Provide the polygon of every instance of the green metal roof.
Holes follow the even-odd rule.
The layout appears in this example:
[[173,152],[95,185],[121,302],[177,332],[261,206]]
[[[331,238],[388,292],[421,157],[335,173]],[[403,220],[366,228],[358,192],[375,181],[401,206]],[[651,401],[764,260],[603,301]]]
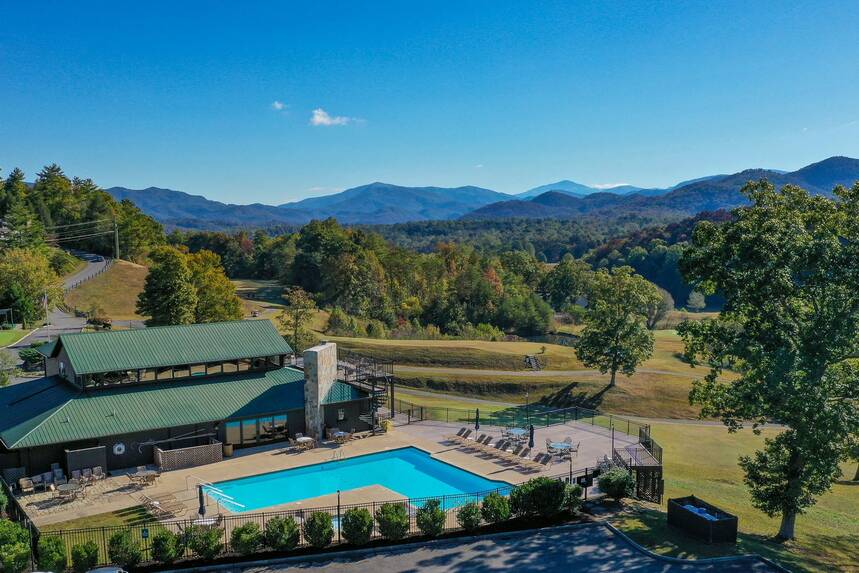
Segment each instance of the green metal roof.
[[165,326],[131,330],[62,334],[52,351],[55,356],[61,347],[65,348],[75,374],[85,374],[174,366],[285,354],[291,354],[292,350],[270,321],[265,319],[173,326]]
[[[45,378],[13,385],[0,390],[0,439],[8,449],[15,449],[76,441],[235,418],[248,417],[304,408],[304,372],[293,368],[284,368],[265,372],[251,372],[219,376],[197,381],[156,383],[87,392],[81,392],[58,377]],[[323,401],[324,405],[367,397],[365,393],[343,382],[336,382]]]

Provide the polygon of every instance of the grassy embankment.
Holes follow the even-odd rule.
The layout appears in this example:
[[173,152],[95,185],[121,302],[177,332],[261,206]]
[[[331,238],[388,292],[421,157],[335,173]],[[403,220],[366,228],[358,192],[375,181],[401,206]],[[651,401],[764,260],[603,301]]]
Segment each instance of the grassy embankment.
[[137,314],[135,310],[138,295],[142,290],[147,272],[146,267],[118,259],[107,271],[83,283],[78,287],[70,291],[66,296],[66,303],[71,307],[86,312],[95,305],[101,308],[106,316],[114,320],[139,320],[143,317]]
[[[682,360],[683,343],[674,331],[657,331],[655,354],[631,377],[619,376],[616,388],[607,389],[608,376],[584,367],[577,359],[574,349],[565,346],[527,342],[500,342],[453,340],[384,340],[360,338],[327,337],[344,347],[382,359],[395,361],[395,373],[402,384],[415,388],[508,402],[523,403],[528,390],[531,401],[547,396],[557,407],[575,405],[617,413],[657,418],[688,418],[697,416],[697,409],[688,404],[688,394],[692,381],[704,374],[703,370],[692,368]],[[528,370],[523,360],[528,353],[537,356],[543,365],[543,370],[538,372]]]

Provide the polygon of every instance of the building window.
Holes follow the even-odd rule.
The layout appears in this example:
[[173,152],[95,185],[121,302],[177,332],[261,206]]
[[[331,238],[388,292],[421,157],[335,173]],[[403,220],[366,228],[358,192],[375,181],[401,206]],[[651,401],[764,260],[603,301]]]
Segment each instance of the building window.
[[64,378],[66,377],[66,368],[64,362],[60,361],[59,364],[59,375]]
[[338,408],[337,413],[337,421],[340,422],[345,420],[346,418],[345,409],[343,408]]

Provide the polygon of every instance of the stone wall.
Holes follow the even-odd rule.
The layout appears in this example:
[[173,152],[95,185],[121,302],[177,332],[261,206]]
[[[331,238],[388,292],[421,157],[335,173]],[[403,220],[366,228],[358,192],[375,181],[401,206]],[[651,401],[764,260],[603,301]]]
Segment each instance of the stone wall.
[[303,359],[305,378],[304,392],[305,396],[305,428],[308,435],[317,439],[323,439],[324,417],[322,401],[336,381],[337,373],[337,349],[335,343],[323,343],[303,351]]

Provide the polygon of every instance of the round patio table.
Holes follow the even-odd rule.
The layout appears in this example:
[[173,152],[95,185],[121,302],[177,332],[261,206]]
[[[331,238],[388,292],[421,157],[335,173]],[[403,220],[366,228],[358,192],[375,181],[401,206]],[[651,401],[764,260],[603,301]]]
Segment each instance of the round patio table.
[[557,450],[563,450],[565,451],[570,449],[571,448],[571,444],[566,442],[554,442],[550,444],[550,448]]
[[515,439],[519,440],[524,439],[527,434],[528,434],[528,430],[521,428],[512,428],[506,431],[507,434]]
[[69,492],[76,491],[81,488],[79,485],[66,483],[67,484],[61,484],[55,487],[58,492]]
[[158,475],[158,472],[154,470],[144,470],[142,471],[138,471],[133,474],[137,477],[146,478],[144,477],[154,476]]
[[300,443],[310,443],[314,440],[312,438],[305,436],[297,438],[296,438],[295,442]]

